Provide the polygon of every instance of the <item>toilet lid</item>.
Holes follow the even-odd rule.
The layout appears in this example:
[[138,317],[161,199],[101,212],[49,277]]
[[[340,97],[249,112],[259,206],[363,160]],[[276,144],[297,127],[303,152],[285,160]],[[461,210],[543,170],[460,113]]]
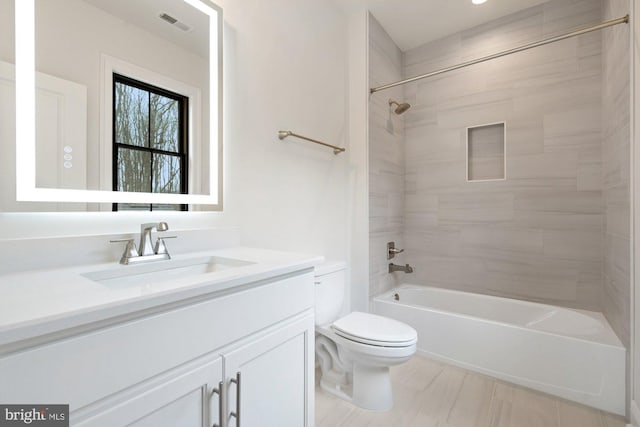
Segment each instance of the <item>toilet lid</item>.
[[412,345],[417,341],[417,332],[409,326],[401,322],[388,318],[372,314],[360,312],[353,312],[333,323],[332,328],[336,334],[348,339],[366,344],[391,347],[400,347]]

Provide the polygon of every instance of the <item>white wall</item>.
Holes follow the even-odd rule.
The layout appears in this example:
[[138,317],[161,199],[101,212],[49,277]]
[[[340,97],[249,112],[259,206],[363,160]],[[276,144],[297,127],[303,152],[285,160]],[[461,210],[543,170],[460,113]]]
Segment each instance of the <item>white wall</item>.
[[1,38],[0,49],[0,60],[3,61],[12,63],[15,61],[14,48],[15,39],[14,38],[14,23],[13,19],[14,15],[14,4],[13,0],[0,0],[0,34]]
[[318,0],[287,0],[275,2],[259,0],[226,1],[225,18],[226,63],[225,68],[225,162],[227,166],[226,217],[241,225],[242,239],[245,244],[323,253],[329,258],[346,259],[347,155],[333,155],[333,150],[290,137],[281,142],[277,137],[277,130],[288,130],[335,145],[345,146],[347,129],[345,119],[347,56],[345,42],[347,28],[345,16],[330,3]]
[[349,133],[349,183],[348,204],[349,238],[350,290],[350,306],[352,310],[367,311],[369,302],[369,220],[368,216],[369,206],[368,157],[369,153],[368,138],[368,103],[369,93],[368,70],[368,11],[366,7],[366,0],[334,0],[348,14],[348,65],[349,97],[348,101]]
[[[347,215],[349,174],[357,173],[346,154],[334,155],[331,150],[292,138],[280,142],[275,134],[279,129],[288,129],[337,145],[346,145],[349,154],[348,133],[345,107],[348,103],[347,70],[347,17],[334,3],[321,0],[233,0],[223,4],[225,17],[225,57],[224,180],[225,210],[220,213],[185,213],[181,214],[151,213],[110,213],[0,214],[0,239],[83,234],[137,232],[140,223],[152,219],[166,218],[173,229],[192,229],[231,225],[240,226],[242,244],[246,245],[322,254],[328,258],[347,259],[349,224],[353,222]],[[5,7],[11,0],[0,0]],[[0,38],[3,46],[9,38]]]

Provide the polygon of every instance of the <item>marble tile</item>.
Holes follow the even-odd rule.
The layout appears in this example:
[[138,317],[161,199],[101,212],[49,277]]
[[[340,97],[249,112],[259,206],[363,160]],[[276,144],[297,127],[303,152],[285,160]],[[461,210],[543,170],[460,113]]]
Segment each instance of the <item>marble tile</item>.
[[426,228],[421,231],[418,227],[415,233],[404,236],[405,248],[409,257],[411,253],[419,253],[423,255],[444,256],[448,256],[455,257],[461,255],[463,241],[462,243],[460,229],[456,227],[439,227],[437,228]]
[[462,56],[464,60],[468,60],[512,48],[540,38],[542,34],[543,16],[541,7],[533,7],[493,20],[462,32],[461,43]]
[[[407,250],[402,259],[415,267],[413,276],[385,275],[385,261],[379,255],[371,262],[371,288],[378,292],[402,280],[589,309],[604,309],[619,335],[625,336],[626,313],[622,311],[622,299],[628,299],[628,271],[622,268],[628,258],[624,238],[629,235],[629,167],[628,68],[625,64],[625,30],[621,27],[573,38],[420,81],[371,97],[370,110],[370,172],[371,232],[402,240]],[[447,66],[488,53],[601,20],[603,12],[612,17],[623,13],[625,0],[553,0],[401,53],[377,22],[371,25],[370,77],[374,82],[384,83]],[[506,181],[466,182],[466,127],[506,121]],[[392,115],[385,104],[390,96],[410,101],[412,108],[401,116]],[[481,168],[497,166],[489,159],[473,164]],[[383,241],[377,240],[370,249],[377,253]]]
[[601,413],[602,423],[603,427],[626,427],[628,424],[624,418],[616,415],[605,413]]
[[560,150],[576,150],[583,146],[594,145],[599,146],[601,139],[601,132],[602,127],[601,123],[602,109],[598,104],[587,106],[582,106],[579,108],[544,116],[544,136],[545,152],[554,153]]
[[586,24],[584,23],[593,23],[601,21],[601,2],[594,0],[566,0],[562,1],[551,1],[543,4],[544,32],[547,35],[564,32]]
[[454,65],[462,61],[460,49],[461,43],[461,35],[458,33],[426,44],[404,52],[402,61],[404,74],[403,78],[406,78],[442,68]]
[[[510,193],[497,192],[493,193],[489,193],[473,192],[475,193],[455,194],[441,194],[439,197],[439,212],[438,219],[440,225],[455,224],[482,224],[501,223],[512,220],[514,215],[514,195]],[[485,183],[471,183],[469,184],[478,186]]]
[[[405,167],[404,144],[405,128],[404,117],[395,114],[388,104],[389,97],[395,99],[399,102],[403,102],[403,88],[394,88],[382,94],[369,97],[369,228],[370,232],[369,247],[370,258],[369,267],[369,295],[374,296],[396,286],[397,276],[388,272],[388,261],[386,257],[386,243],[394,240],[399,247],[403,247],[403,231],[405,223],[404,207],[405,189]],[[369,78],[372,86],[402,79],[402,53],[382,27],[373,17],[369,14]]]
[[625,419],[617,416],[494,379],[490,377],[441,363],[419,356],[415,356],[403,365],[390,368],[395,404],[391,410],[382,412],[368,411],[357,408],[345,401],[332,396],[316,386],[316,405],[315,410],[316,426],[323,427],[410,427],[530,427],[625,427]]
[[507,175],[509,179],[535,178],[539,179],[558,178],[571,178],[577,176],[578,162],[578,154],[573,152],[549,153],[545,153],[540,154],[520,155],[513,155],[508,158],[507,167]]
[[404,100],[412,105],[411,109],[403,114],[406,128],[428,125],[437,125],[438,115],[437,107],[432,105],[417,105],[413,99],[405,94]]
[[544,231],[543,242],[544,240],[544,254],[549,257],[566,260],[591,261],[596,262],[601,260],[603,255],[602,236],[600,232],[570,231],[564,231],[554,230],[552,231]]
[[585,191],[600,192],[602,189],[602,166],[599,162],[592,164],[578,164],[577,171],[577,191]]
[[604,216],[602,212],[579,214],[581,213],[565,212],[542,211],[534,210],[537,207],[528,205],[532,210],[515,210],[513,225],[517,227],[525,227],[540,228],[548,230],[582,230],[590,232],[602,230],[603,220]]
[[437,115],[438,121],[438,126],[445,128],[456,129],[463,129],[470,126],[476,126],[504,121],[506,117],[510,116],[515,107],[515,101],[509,92],[504,90],[496,90],[483,92],[456,99],[452,99],[440,104]]
[[491,409],[490,420],[490,425],[502,427],[512,426],[527,427],[560,427],[557,412],[557,401],[543,394],[522,388],[510,386],[502,383],[497,383],[494,390],[493,399],[494,404]]
[[558,401],[558,408],[559,422],[561,427],[603,427],[601,418],[598,410],[579,405],[568,401]]
[[405,136],[405,150],[411,153],[410,157],[406,159],[406,168],[409,170],[420,168],[427,164],[444,162],[457,161],[465,156],[465,137],[464,132],[456,129],[443,129],[433,125],[419,126],[413,126],[406,125]]
[[427,167],[415,168],[416,191],[438,191],[439,194],[444,190],[451,190],[465,184],[466,182],[466,174],[464,156],[456,161],[452,162],[442,162],[429,164]]
[[450,367],[447,367],[431,382],[425,390],[420,393],[421,397],[418,410],[415,416],[412,420],[412,425],[421,426],[425,427],[430,426],[435,427],[439,425],[440,420],[445,419],[452,410],[455,405],[461,389],[463,385],[466,374],[464,371]]
[[[603,88],[602,92],[603,118],[603,196],[605,204],[604,239],[604,282],[601,296],[603,313],[622,342],[628,347],[630,341],[630,321],[629,304],[631,284],[629,270],[630,247],[629,240],[629,170],[630,140],[629,127],[630,118],[629,111],[629,49],[628,30],[624,28],[612,28],[611,31],[602,32],[603,58]],[[604,19],[612,19],[629,13],[629,2],[622,0],[603,0]]]
[[593,311],[602,311],[601,295],[602,291],[604,277],[603,268],[603,259],[596,263],[590,262],[580,264],[577,288],[577,297],[575,305],[571,306],[574,308],[581,308]]
[[523,117],[511,117],[506,124],[507,143],[505,147],[506,154],[509,160],[514,156],[536,154],[542,154],[544,151],[544,132],[542,115],[535,116],[532,115]]
[[538,114],[543,111],[550,113],[559,113],[578,106],[595,102],[601,97],[601,77],[597,75],[589,75],[583,76],[575,72],[558,77],[553,77],[534,79],[535,85],[529,84],[532,80],[525,82],[519,87],[514,90],[513,109],[516,114]]
[[400,385],[414,393],[418,393],[427,389],[430,385],[441,373],[445,369],[446,365],[433,360],[418,357],[414,357],[404,364],[400,366],[391,367],[392,375],[392,380],[393,386]]
[[[420,81],[415,82],[415,97],[414,102],[416,106],[427,105],[438,105],[449,100],[468,96],[470,94],[476,94],[481,93],[487,90],[487,79],[491,74],[487,72],[492,66],[487,63],[481,63],[468,68],[457,70]],[[488,70],[483,72],[478,73],[479,70]]]
[[519,252],[531,254],[543,254],[543,230],[530,228],[521,228],[494,226],[481,226],[467,225],[462,227],[460,233],[462,244],[469,249],[469,255],[474,254],[479,254],[489,249],[496,249],[503,250],[507,252]]
[[514,93],[518,93],[555,82],[569,81],[571,76],[582,66],[584,69],[581,75],[587,75],[592,74],[596,66],[596,61],[592,59],[590,63],[585,60],[581,65],[580,58],[575,56],[576,42],[569,40],[550,45],[543,50],[534,50],[521,52],[513,55],[500,58],[488,63],[491,69],[486,78],[486,85],[488,89],[512,89]]
[[540,256],[517,257],[509,254],[501,259],[495,259],[486,262],[487,274],[487,289],[492,294],[507,297],[522,297],[533,301],[555,303],[560,303],[564,305],[568,305],[577,300],[577,288],[579,277],[579,270],[578,266]]
[[488,377],[476,375],[465,375],[464,380],[454,404],[441,425],[445,427],[482,427],[487,425],[490,414],[490,404],[495,382]]
[[[602,231],[603,209],[600,181],[600,141],[592,137],[600,131],[599,109],[590,106],[598,105],[599,89],[590,91],[586,96],[590,103],[573,105],[557,118],[549,113],[548,102],[559,99],[569,105],[574,88],[579,91],[582,83],[569,84],[570,92],[557,94],[558,88],[568,83],[578,66],[579,43],[575,41],[553,46],[541,53],[533,52],[461,74],[447,79],[452,96],[438,107],[438,123],[420,118],[421,111],[416,111],[407,126],[405,151],[407,175],[405,197],[411,207],[405,214],[405,240],[409,253],[406,257],[417,269],[408,280],[420,283],[592,309],[598,306],[598,280],[602,280],[601,263],[595,262],[595,268],[583,268],[582,259],[592,260],[594,252],[601,248],[600,242],[590,249],[580,247],[577,254],[547,238],[547,243],[552,255],[544,255],[543,237],[555,231],[574,231],[580,242],[592,242],[592,233]],[[456,142],[456,134],[473,120],[480,120],[474,112],[476,108],[485,110],[484,114],[498,114],[507,124],[507,181],[498,183],[466,183],[460,169],[464,153]],[[546,91],[539,105],[518,111],[509,108],[492,108],[494,102],[535,94],[540,88]],[[407,91],[425,102],[438,102],[446,94],[445,78],[434,84],[425,83]],[[599,55],[600,50],[592,39],[582,55]],[[472,76],[480,83],[472,84],[461,80]],[[433,147],[420,143],[428,135]],[[431,46],[423,52],[437,52],[436,46]],[[495,89],[482,94],[483,85]],[[419,203],[422,197],[429,197],[430,203]],[[410,56],[416,65],[419,52]],[[589,120],[587,128],[579,120]],[[567,259],[554,259],[560,254]]]
[[535,212],[542,212],[570,214],[603,214],[603,208],[600,192],[576,192],[560,191],[553,189],[534,191],[528,191],[516,194],[514,198],[514,206],[516,210]]
[[[337,398],[323,391],[317,386],[315,394],[315,423],[316,427],[335,427],[341,425],[350,413],[354,411],[354,407],[348,403]],[[316,378],[318,378],[320,374],[316,373]]]

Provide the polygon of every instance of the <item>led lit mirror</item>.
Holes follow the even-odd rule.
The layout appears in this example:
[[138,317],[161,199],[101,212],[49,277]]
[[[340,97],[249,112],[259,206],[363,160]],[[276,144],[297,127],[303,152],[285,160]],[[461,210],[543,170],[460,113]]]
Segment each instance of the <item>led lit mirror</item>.
[[0,81],[9,81],[15,73],[16,124],[16,197],[17,201],[101,203],[103,209],[126,210],[185,209],[187,205],[203,204],[221,208],[221,10],[208,0],[15,0],[15,71],[12,63],[0,62]]

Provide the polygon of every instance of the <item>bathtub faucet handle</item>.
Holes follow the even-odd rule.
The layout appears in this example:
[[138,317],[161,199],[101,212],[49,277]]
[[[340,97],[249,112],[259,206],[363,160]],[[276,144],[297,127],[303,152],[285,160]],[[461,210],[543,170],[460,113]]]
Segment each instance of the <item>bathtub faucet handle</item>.
[[395,246],[395,242],[388,242],[387,245],[387,258],[388,260],[393,259],[396,255],[401,253],[404,252],[404,249],[397,249]]

